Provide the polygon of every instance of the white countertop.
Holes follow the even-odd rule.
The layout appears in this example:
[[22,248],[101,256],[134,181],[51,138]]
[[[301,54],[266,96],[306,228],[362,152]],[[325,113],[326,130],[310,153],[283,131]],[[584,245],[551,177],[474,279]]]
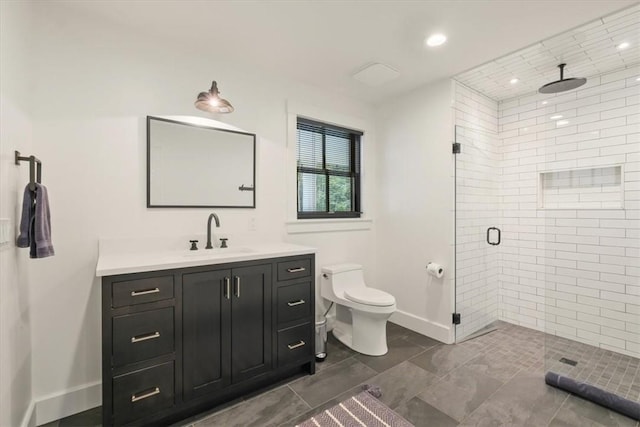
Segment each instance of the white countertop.
[[117,250],[101,242],[96,270],[96,276],[100,277],[121,274],[145,272],[178,268],[220,264],[224,263],[309,254],[316,253],[316,248],[280,242],[248,244],[241,245],[225,249],[217,248],[209,250],[201,248],[197,251],[181,250],[163,250],[137,251]]

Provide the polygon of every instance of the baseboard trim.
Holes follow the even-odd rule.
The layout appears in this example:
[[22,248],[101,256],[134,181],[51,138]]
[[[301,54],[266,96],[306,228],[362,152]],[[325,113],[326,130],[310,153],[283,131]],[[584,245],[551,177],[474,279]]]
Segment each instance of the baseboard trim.
[[45,424],[68,416],[94,408],[102,404],[102,382],[96,382],[76,387],[46,396],[37,400],[35,404],[35,422],[39,425]]
[[452,328],[409,313],[398,310],[393,313],[389,320],[394,323],[437,340],[451,345],[454,341]]
[[20,425],[20,427],[36,427],[35,406],[35,403],[32,399],[26,411],[22,421]]

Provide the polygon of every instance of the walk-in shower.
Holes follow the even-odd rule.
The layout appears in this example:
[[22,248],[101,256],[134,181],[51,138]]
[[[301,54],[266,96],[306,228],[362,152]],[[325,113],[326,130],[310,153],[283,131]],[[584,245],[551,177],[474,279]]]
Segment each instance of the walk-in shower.
[[[456,326],[456,342],[464,341],[508,322],[534,329],[544,336],[544,371],[558,374],[580,386],[593,386],[611,398],[640,403],[640,24],[637,18],[640,6],[635,6],[462,73],[455,78],[455,119],[456,245],[456,308],[460,322]],[[557,80],[557,65],[569,57],[573,76]],[[617,48],[623,40],[630,45],[625,51]]]

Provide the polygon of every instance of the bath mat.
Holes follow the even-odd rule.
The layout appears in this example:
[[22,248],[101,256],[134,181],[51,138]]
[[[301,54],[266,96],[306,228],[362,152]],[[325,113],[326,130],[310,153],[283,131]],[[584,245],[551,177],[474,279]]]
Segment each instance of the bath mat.
[[381,393],[377,387],[368,387],[368,389],[314,416],[298,425],[298,427],[337,427],[341,426],[348,427],[413,427],[413,425],[406,420],[377,399],[373,396],[381,397]]

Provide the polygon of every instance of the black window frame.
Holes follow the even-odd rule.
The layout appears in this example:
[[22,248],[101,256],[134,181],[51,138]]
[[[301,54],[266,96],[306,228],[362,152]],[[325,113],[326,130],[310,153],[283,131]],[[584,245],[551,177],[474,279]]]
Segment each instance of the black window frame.
[[[303,167],[297,161],[296,176],[296,193],[297,219],[319,219],[342,218],[361,218],[361,158],[362,148],[361,140],[363,132],[334,125],[302,117],[297,117],[296,131],[300,129],[301,124],[305,127],[313,129],[322,135],[322,151],[323,157],[322,168]],[[326,186],[326,211],[300,211],[299,199],[300,183],[300,173],[311,173],[325,176]],[[326,131],[337,133],[345,133],[349,135],[350,164],[348,172],[329,169],[326,166]],[[329,211],[330,199],[330,176],[339,176],[352,178],[351,206],[352,210],[335,212]],[[298,152],[300,141],[296,135],[296,153]]]

